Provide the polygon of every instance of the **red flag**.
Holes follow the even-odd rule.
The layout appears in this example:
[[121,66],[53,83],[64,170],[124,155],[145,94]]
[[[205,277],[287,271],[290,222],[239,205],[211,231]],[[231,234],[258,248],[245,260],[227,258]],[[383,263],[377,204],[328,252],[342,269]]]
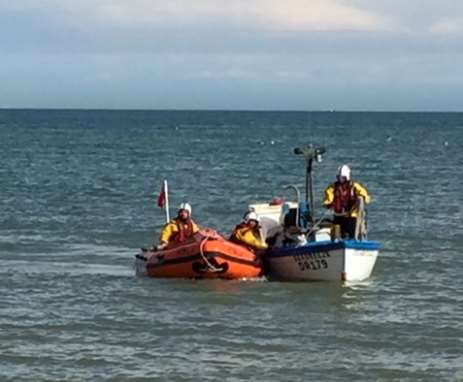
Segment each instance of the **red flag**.
[[164,208],[164,207],[166,203],[166,196],[165,183],[163,183],[162,186],[160,193],[157,200],[157,204],[160,208]]

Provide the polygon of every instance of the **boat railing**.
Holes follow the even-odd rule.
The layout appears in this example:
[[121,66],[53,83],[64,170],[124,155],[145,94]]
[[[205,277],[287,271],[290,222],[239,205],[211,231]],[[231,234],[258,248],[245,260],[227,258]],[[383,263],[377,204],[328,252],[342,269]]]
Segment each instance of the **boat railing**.
[[358,203],[357,207],[358,211],[358,215],[356,220],[355,233],[355,240],[363,240],[367,239],[366,215],[365,210],[365,203],[363,198],[359,196],[358,201]]
[[306,232],[306,236],[309,240],[314,237],[315,233],[320,229],[320,226],[325,220],[330,214],[331,216],[331,212],[332,211],[328,210],[324,212],[324,213],[319,219],[315,221],[311,228]]

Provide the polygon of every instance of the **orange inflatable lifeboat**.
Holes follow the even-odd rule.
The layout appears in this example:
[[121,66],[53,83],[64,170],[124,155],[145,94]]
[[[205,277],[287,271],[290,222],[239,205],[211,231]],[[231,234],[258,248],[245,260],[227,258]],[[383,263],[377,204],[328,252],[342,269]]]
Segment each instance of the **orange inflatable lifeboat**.
[[137,274],[163,278],[215,278],[230,279],[253,278],[262,276],[262,263],[259,257],[246,248],[226,240],[213,230],[206,229],[196,233],[193,237],[182,243],[172,243],[166,249],[159,251],[144,251],[136,255],[136,268]]

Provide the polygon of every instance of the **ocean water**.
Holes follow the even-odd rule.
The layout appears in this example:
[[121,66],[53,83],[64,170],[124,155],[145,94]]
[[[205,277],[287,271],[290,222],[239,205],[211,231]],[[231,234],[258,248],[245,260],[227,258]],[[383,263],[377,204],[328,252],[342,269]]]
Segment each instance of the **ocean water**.
[[[195,111],[64,111],[0,110],[0,381],[243,381],[463,381],[463,206],[463,114],[405,113],[207,112]],[[292,153],[294,148],[310,142],[327,146],[326,159],[315,167],[315,185],[318,214],[324,187],[333,180],[339,163],[350,163],[354,177],[364,183],[374,197],[369,212],[370,238],[380,241],[383,247],[372,277],[363,283],[285,283],[262,280],[226,281],[165,280],[135,277],[133,258],[139,247],[154,243],[165,218],[155,202],[162,180],[168,178],[173,206],[185,200],[192,203],[195,221],[228,234],[251,202],[293,197],[284,185],[304,185],[304,162]]]

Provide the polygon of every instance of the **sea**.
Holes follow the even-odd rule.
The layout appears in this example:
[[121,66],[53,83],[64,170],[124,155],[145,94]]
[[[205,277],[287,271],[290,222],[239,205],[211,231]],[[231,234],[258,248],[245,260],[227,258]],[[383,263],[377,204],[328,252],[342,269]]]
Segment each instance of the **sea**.
[[[0,113],[0,381],[463,381],[463,113],[185,111],[14,110],[2,109]],[[309,144],[321,145],[327,149],[322,162],[314,164],[315,215],[322,215],[323,189],[334,180],[339,164],[350,164],[353,178],[365,184],[373,198],[368,210],[369,239],[381,242],[381,251],[371,278],[359,283],[323,282],[271,282],[263,278],[253,280],[217,281],[136,277],[133,258],[140,248],[155,244],[166,217],[155,201],[165,178],[168,182],[171,215],[183,200],[192,204],[194,220],[227,236],[251,203],[271,201],[275,197],[294,200],[295,194],[284,187],[294,184],[304,190],[305,162],[293,149]]]

